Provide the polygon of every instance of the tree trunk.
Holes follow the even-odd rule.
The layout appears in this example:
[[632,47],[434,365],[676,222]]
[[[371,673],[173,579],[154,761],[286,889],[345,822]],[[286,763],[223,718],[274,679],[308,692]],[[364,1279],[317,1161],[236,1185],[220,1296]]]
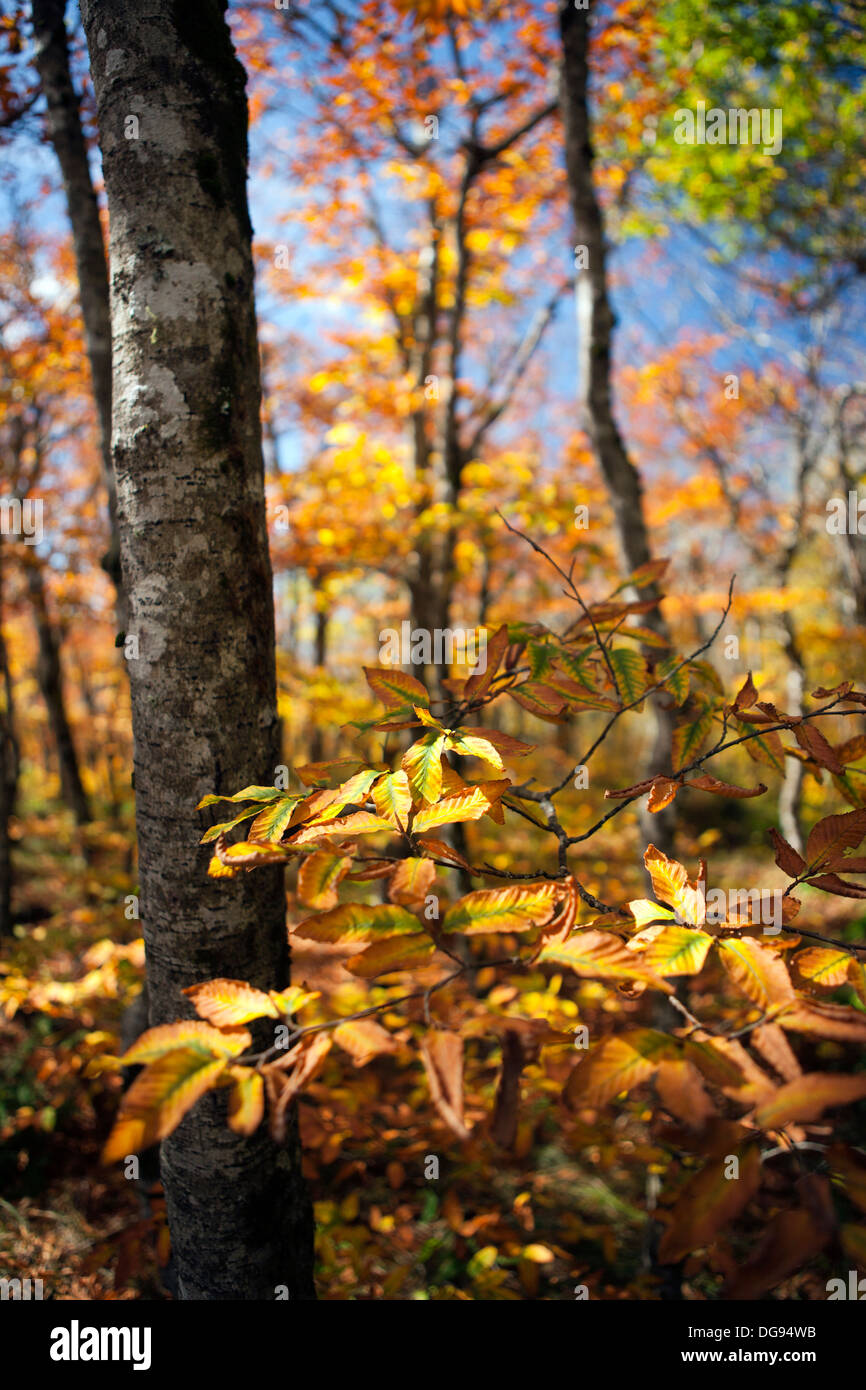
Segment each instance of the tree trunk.
[[[588,82],[589,11],[575,8],[572,0],[560,0],[559,19],[563,51],[560,78],[560,104],[564,128],[566,171],[578,249],[586,255],[586,266],[577,265],[576,292],[579,345],[579,399],[595,454],[612,504],[620,552],[628,574],[652,559],[644,513],[641,479],[624,443],[613,413],[611,383],[612,341],[615,321],[608,290],[604,225],[593,177],[594,160],[589,113]],[[665,696],[651,701],[655,717],[655,738],[646,773],[670,771],[672,717]],[[642,813],[642,828],[661,848],[670,843],[673,828],[670,811],[648,818]],[[645,624],[669,641],[666,623],[658,608],[644,616]],[[642,592],[643,597],[658,597],[656,586],[647,586]]]
[[[191,1015],[182,988],[218,976],[245,979],[262,988],[283,988],[290,978],[282,870],[262,870],[227,881],[206,876],[207,852],[197,843],[211,816],[194,810],[204,793],[272,781],[280,758],[276,695],[273,589],[266,529],[251,231],[246,198],[247,118],[244,70],[234,54],[222,0],[186,6],[171,0],[84,0],[82,7],[94,84],[109,210],[113,364],[113,445],[123,566],[138,657],[130,660],[142,925],[146,946],[151,1025]],[[301,1176],[296,1126],[284,1146],[276,1146],[263,1127],[247,1139],[227,1129],[225,1096],[209,1094],[162,1146],[162,1169],[180,1293],[184,1300],[273,1299],[284,1285],[291,1298],[312,1299],[312,1219]]]
[[13,924],[11,904],[12,882],[11,844],[9,830],[10,817],[14,814],[19,770],[19,751],[15,731],[14,698],[6,643],[2,625],[2,570],[0,570],[0,938],[11,935]]
[[117,630],[125,631],[127,614],[121,571],[115,479],[111,456],[111,406],[112,374],[109,292],[105,250],[96,195],[91,178],[77,95],[71,79],[67,33],[64,20],[66,0],[32,0],[36,66],[46,104],[50,139],[59,162],[72,232],[87,353],[90,365],[99,428],[103,478],[108,498],[109,548],[101,564],[115,587]]
[[47,711],[49,723],[57,753],[62,798],[80,826],[91,820],[91,808],[81,780],[78,758],[66,709],[58,634],[49,614],[41,564],[34,558],[27,566],[27,577],[38,641],[37,670],[37,681]]

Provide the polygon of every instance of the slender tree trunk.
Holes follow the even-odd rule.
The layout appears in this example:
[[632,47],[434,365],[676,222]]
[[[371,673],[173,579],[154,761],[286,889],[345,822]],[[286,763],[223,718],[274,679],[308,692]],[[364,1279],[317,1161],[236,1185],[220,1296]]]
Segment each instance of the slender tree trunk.
[[[560,103],[564,129],[567,178],[579,256],[587,259],[584,267],[577,263],[576,295],[579,342],[579,396],[590,438],[612,505],[622,562],[629,574],[652,559],[643,506],[643,493],[639,473],[628,453],[613,413],[611,374],[613,332],[615,321],[608,290],[604,221],[593,178],[594,160],[589,110],[589,11],[576,8],[572,0],[560,0],[559,17],[563,53],[560,77]],[[652,700],[657,729],[646,773],[670,771],[672,717],[665,697]],[[653,817],[642,816],[642,829],[659,844],[671,842],[672,820],[669,811]],[[670,640],[663,615],[656,609],[645,615],[645,623],[663,637]],[[642,590],[644,597],[657,597],[654,585]]]
[[[314,597],[317,604],[315,615],[315,639],[314,662],[317,670],[324,673],[326,669],[328,642],[329,618],[327,608],[324,603],[324,596],[319,593],[321,581],[317,576],[313,586]],[[313,727],[310,748],[310,760],[315,763],[324,759],[324,750],[323,729],[317,722]]]
[[127,614],[120,563],[116,489],[111,456],[111,402],[112,380],[109,292],[105,250],[96,195],[91,177],[78,100],[71,77],[65,16],[66,0],[32,0],[36,66],[46,104],[50,139],[59,162],[72,232],[86,345],[98,418],[103,477],[107,492],[110,535],[109,546],[101,564],[115,587],[117,630],[125,631]]
[[39,561],[34,559],[27,566],[28,586],[38,641],[37,680],[47,712],[58,760],[62,798],[80,826],[91,820],[91,808],[81,780],[79,763],[66,708],[58,633],[49,613],[42,570]]
[[[245,75],[231,44],[223,0],[203,0],[189,7],[172,0],[84,0],[82,8],[96,96],[110,219],[113,361],[113,445],[123,566],[139,658],[130,660],[142,920],[152,1025],[190,1014],[183,987],[218,976],[245,979],[260,987],[283,988],[290,977],[281,870],[262,870],[227,881],[206,877],[207,852],[197,842],[211,816],[194,810],[203,793],[271,781],[280,758],[276,695],[273,591],[266,530],[251,232],[246,198],[247,126]],[[301,1176],[296,1127],[284,1146],[276,1146],[263,1127],[247,1139],[227,1129],[225,1096],[211,1095],[197,1106],[162,1147],[162,1172],[182,1299],[271,1299],[285,1285],[291,1298],[312,1299],[312,1219]]]
[[3,610],[3,574],[0,568],[0,937],[11,935],[13,924],[11,903],[13,879],[9,823],[15,807],[19,769],[19,751],[15,731],[14,697],[6,643],[2,624]]

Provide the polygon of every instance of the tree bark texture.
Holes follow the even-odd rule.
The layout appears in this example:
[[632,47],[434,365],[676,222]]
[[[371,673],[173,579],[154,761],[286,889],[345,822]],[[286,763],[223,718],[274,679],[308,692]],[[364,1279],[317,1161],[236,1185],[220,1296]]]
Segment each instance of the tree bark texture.
[[[96,95],[110,222],[109,252],[113,357],[113,448],[123,568],[130,602],[129,634],[138,639],[138,657],[130,659],[141,907],[152,1025],[191,1015],[182,988],[218,976],[245,979],[262,988],[286,987],[289,967],[282,870],[260,870],[225,881],[206,877],[208,851],[197,844],[213,814],[194,811],[204,793],[272,782],[280,759],[276,697],[272,577],[266,531],[251,233],[246,197],[247,115],[244,71],[233,50],[222,0],[84,0],[82,10]],[[247,1139],[228,1130],[224,1094],[205,1096],[162,1147],[162,1171],[180,1292],[183,1299],[273,1299],[284,1285],[292,1298],[312,1298],[312,1220],[301,1177],[296,1128],[278,1148],[263,1127]]]

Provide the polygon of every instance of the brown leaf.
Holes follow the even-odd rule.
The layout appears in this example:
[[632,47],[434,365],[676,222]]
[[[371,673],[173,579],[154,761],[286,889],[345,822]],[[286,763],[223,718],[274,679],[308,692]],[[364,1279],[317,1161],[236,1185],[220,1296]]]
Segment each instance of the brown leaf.
[[676,1262],[697,1249],[708,1245],[742,1212],[759,1189],[761,1181],[761,1162],[758,1146],[751,1143],[734,1155],[739,1161],[738,1177],[728,1177],[729,1159],[725,1157],[709,1160],[702,1169],[687,1180],[671,1213],[671,1222],[663,1234],[659,1246],[659,1258],[662,1263]]
[[798,1078],[802,1073],[800,1065],[782,1029],[775,1023],[767,1023],[758,1026],[752,1030],[750,1037],[751,1045],[776,1072],[787,1081],[792,1081]]
[[[286,1134],[289,1104],[298,1093],[318,1072],[332,1046],[332,1038],[323,1031],[306,1035],[280,1061],[265,1067],[263,1071],[271,1102],[270,1124],[272,1136],[277,1143],[283,1142]],[[289,1077],[282,1075],[289,1067],[293,1068]]]
[[775,863],[788,875],[793,878],[798,878],[808,866],[806,862],[795,848],[789,844],[775,828],[771,828],[768,832],[775,851]]
[[795,725],[793,730],[798,743],[819,765],[838,775],[845,770],[835,751],[822,734],[812,726],[806,723]]
[[690,788],[696,788],[712,794],[733,798],[743,799],[755,797],[764,794],[767,790],[766,784],[760,783],[755,788],[745,788],[722,781],[709,774],[703,774],[691,779],[686,785]]
[[805,854],[809,866],[813,869],[819,868],[842,851],[846,849],[857,849],[866,834],[866,807],[857,810],[826,817],[814,826],[808,837]]
[[463,1110],[463,1040],[459,1034],[445,1030],[435,1029],[427,1032],[421,1043],[421,1053],[434,1105],[449,1128],[461,1139],[467,1139],[471,1133],[464,1123]]
[[756,1251],[745,1263],[739,1267],[723,1289],[724,1299],[753,1300],[777,1286],[787,1275],[809,1263],[826,1245],[832,1233],[832,1224],[810,1205],[799,1209],[779,1211],[770,1221]]
[[745,682],[736,696],[731,708],[735,712],[750,708],[757,700],[758,692],[754,684],[751,673],[749,672]]

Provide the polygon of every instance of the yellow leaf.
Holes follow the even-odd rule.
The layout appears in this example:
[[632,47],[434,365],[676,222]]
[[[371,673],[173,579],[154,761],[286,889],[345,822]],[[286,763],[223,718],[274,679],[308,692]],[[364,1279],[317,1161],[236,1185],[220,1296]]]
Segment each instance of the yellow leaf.
[[402,760],[402,766],[407,776],[414,799],[421,802],[433,803],[438,800],[442,786],[442,766],[441,759],[446,740],[444,735],[435,730],[432,730],[407,750]]
[[723,964],[734,982],[750,1000],[766,1012],[772,1006],[783,1005],[794,998],[794,990],[784,961],[775,953],[748,937],[719,941],[719,950]]
[[383,974],[412,969],[428,963],[434,952],[434,944],[425,933],[421,932],[412,935],[402,935],[371,944],[360,954],[344,961],[345,968],[364,979],[371,979]]
[[183,993],[189,997],[200,1016],[218,1027],[237,1025],[261,1017],[278,1017],[277,1011],[269,995],[254,988],[245,982],[221,978],[184,988]]
[[500,889],[482,890],[468,894],[447,910],[442,926],[443,932],[459,932],[472,935],[489,932],[518,932],[546,924],[553,915],[556,896],[563,891],[559,883],[549,882],[525,887],[512,886]]
[[234,1132],[246,1135],[252,1134],[260,1125],[264,1112],[264,1083],[260,1073],[250,1068],[231,1067],[228,1074],[233,1081],[228,1100],[228,1125]]
[[622,1092],[627,1092],[651,1077],[664,1057],[676,1058],[678,1054],[675,1041],[662,1033],[647,1029],[639,1029],[606,1039],[594,1047],[572,1072],[566,1087],[566,1098],[573,1108],[597,1108],[605,1105]]
[[378,815],[396,829],[406,829],[412,806],[412,797],[406,772],[402,768],[378,780],[372,790],[372,798]]
[[197,1049],[179,1048],[159,1057],[138,1076],[123,1099],[117,1120],[103,1151],[102,1162],[109,1163],[140,1150],[167,1137],[177,1126],[185,1114],[204,1093],[213,1087],[228,1065],[226,1056],[215,1060]]
[[821,948],[810,948],[797,953],[794,958],[795,965],[803,977],[826,987],[835,987],[844,983],[848,976],[852,958],[850,954],[837,949]]
[[693,926],[702,926],[705,920],[706,910],[704,897],[689,880],[685,867],[676,861],[670,859],[652,844],[647,847],[644,856],[644,863],[650,875],[655,895],[662,902],[669,904],[683,921]]
[[252,1043],[251,1035],[246,1030],[240,1029],[221,1031],[208,1022],[190,1020],[157,1026],[143,1033],[120,1059],[122,1065],[147,1064],[179,1048],[197,1051],[205,1057],[232,1057],[238,1055]]
[[673,924],[664,927],[640,956],[647,968],[657,975],[695,975],[702,969],[713,938],[704,932]]
[[307,919],[294,928],[294,934],[305,938],[323,942],[358,942],[419,932],[419,923],[417,918],[400,905],[351,903],[342,905]]
[[351,870],[351,860],[345,856],[324,850],[315,851],[303,860],[300,866],[298,876],[298,898],[305,906],[320,909],[328,909],[338,904],[337,886],[340,881]]
[[435,879],[436,867],[430,859],[416,858],[408,858],[400,861],[390,879],[388,887],[388,896],[391,901],[408,907],[419,908],[423,906]]
[[584,978],[615,979],[641,981],[666,993],[673,993],[673,987],[653,973],[643,962],[640,955],[633,951],[618,937],[612,934],[590,929],[572,934],[565,942],[546,945],[538,957],[539,963],[548,963],[568,968]]

